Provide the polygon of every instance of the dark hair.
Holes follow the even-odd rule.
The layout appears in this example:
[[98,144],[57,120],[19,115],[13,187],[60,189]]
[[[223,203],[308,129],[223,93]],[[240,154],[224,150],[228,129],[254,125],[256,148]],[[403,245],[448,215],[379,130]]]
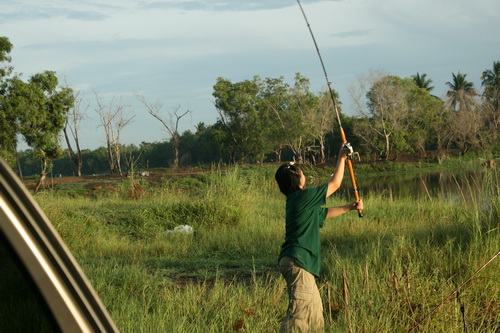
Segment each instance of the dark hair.
[[281,191],[285,196],[300,189],[301,171],[302,171],[299,165],[298,165],[293,162],[289,162],[281,165],[278,169],[275,174],[275,178]]

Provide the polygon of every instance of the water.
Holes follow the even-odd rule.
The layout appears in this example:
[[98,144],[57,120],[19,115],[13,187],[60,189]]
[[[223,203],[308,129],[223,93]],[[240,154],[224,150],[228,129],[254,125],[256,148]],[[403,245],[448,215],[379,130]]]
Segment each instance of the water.
[[[380,194],[392,200],[404,197],[408,197],[418,199],[424,197],[432,200],[437,197],[446,199],[452,202],[469,202],[480,195],[486,175],[494,171],[486,169],[478,169],[476,170],[466,170],[455,172],[442,172],[420,173],[419,174],[402,172],[398,174],[385,175],[365,177],[358,180],[358,184],[359,192],[361,197],[371,194]],[[352,197],[351,193],[352,191],[349,179],[347,178],[340,190],[341,194]]]

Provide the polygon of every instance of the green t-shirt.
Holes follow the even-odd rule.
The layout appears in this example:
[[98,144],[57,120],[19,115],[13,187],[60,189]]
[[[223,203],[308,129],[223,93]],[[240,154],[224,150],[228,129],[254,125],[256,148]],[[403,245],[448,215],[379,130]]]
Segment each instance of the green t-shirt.
[[279,259],[286,256],[294,258],[299,266],[316,276],[319,276],[321,262],[320,261],[320,234],[319,229],[322,228],[327,214],[327,208],[321,207],[326,204],[327,183],[314,188],[298,190],[289,194],[286,199],[286,228],[285,241],[282,245]]

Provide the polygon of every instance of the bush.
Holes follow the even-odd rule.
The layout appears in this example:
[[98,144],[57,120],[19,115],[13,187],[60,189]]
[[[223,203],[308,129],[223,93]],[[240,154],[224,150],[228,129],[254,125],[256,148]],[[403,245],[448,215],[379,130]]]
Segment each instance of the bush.
[[239,208],[225,204],[225,203],[208,200],[205,201],[199,200],[200,201],[184,202],[174,204],[169,207],[172,221],[176,221],[176,225],[182,225],[187,224],[193,226],[202,226],[213,227],[217,225],[237,225],[240,221],[242,217],[242,212]]

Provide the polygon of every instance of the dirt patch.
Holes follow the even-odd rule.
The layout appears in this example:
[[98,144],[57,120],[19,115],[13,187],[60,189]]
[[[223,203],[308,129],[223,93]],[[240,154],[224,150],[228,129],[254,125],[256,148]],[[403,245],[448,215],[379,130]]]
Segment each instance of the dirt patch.
[[[48,177],[44,182],[43,187],[52,187],[61,184],[65,184],[86,182],[90,182],[97,183],[102,182],[105,180],[122,180],[127,178],[125,177],[106,175],[100,176],[92,176],[70,177]],[[32,180],[21,180],[27,188],[34,188],[36,181]]]
[[[46,187],[52,187],[60,184],[64,184],[88,182],[84,187],[91,189],[95,187],[106,185],[105,181],[114,181],[129,180],[131,177],[115,175],[90,175],[92,176],[70,177],[50,177],[46,179],[43,186]],[[170,172],[148,172],[146,176],[140,175],[135,176],[137,179],[142,178],[152,180],[158,180],[162,178],[179,177],[186,177],[208,173],[208,171],[201,171],[198,169],[187,168],[174,173]],[[34,188],[36,181],[32,180],[22,180],[25,186],[30,189]]]

